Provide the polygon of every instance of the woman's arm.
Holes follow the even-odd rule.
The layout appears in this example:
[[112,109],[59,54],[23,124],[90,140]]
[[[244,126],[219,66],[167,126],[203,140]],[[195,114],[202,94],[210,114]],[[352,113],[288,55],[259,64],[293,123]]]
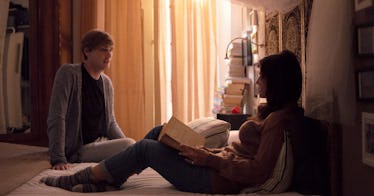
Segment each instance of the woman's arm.
[[267,118],[263,125],[261,129],[261,137],[259,146],[256,154],[253,159],[240,156],[233,154],[235,153],[223,152],[227,155],[220,156],[212,154],[208,157],[207,162],[207,166],[212,168],[218,172],[218,174],[233,181],[249,184],[260,184],[269,178],[273,170],[279,155],[283,142],[283,135],[285,124],[281,117],[272,115]]
[[191,164],[201,166],[206,166],[207,164],[207,160],[211,153],[203,147],[194,147],[182,144],[180,147],[181,151],[179,154],[187,158],[185,160]]
[[182,146],[182,150],[181,155],[185,156],[187,161],[196,165],[209,167],[215,170],[220,175],[228,179],[242,183],[249,184],[258,184],[262,183],[270,177],[280,152],[281,147],[283,143],[283,136],[284,124],[279,119],[269,118],[267,122],[264,123],[261,133],[261,139],[259,147],[256,154],[253,159],[235,154],[234,151],[223,151],[217,154],[211,153],[203,148],[197,148],[185,146]]

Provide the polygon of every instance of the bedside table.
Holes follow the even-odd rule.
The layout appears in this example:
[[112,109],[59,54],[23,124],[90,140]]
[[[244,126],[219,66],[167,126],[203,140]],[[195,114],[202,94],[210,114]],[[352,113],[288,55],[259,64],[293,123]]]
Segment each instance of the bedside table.
[[230,123],[231,125],[231,130],[238,130],[243,123],[252,115],[248,114],[224,114],[218,113],[217,115],[217,119],[223,120]]

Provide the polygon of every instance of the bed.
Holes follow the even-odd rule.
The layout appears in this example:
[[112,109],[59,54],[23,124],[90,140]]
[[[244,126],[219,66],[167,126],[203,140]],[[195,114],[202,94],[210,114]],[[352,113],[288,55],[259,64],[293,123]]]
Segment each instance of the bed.
[[[0,143],[0,171],[1,175],[0,179],[0,195],[9,195],[13,196],[18,195],[82,195],[82,193],[74,193],[58,188],[46,186],[38,181],[45,176],[53,176],[70,174],[96,163],[81,163],[73,164],[71,169],[62,171],[51,170],[48,160],[48,148],[6,143]],[[205,195],[203,194],[189,193],[179,191],[152,169],[148,168],[140,174],[130,177],[120,190],[102,193],[90,193],[94,195],[153,195]],[[336,195],[337,191],[337,169],[330,170],[330,183],[331,195]],[[289,192],[278,194],[267,194],[270,196],[300,196],[301,194],[294,192]],[[330,166],[336,168],[336,148],[329,148],[333,150],[334,156],[330,157]],[[237,138],[237,131],[230,131],[229,143]],[[241,194],[244,195],[255,196],[260,194],[251,193],[253,194]]]
[[[71,174],[81,169],[96,164],[94,163],[85,163],[73,164],[70,170],[63,171],[51,170],[48,161],[47,148],[14,144],[0,143],[1,151],[1,157],[0,170],[2,174],[1,178],[0,187],[1,188],[0,195],[8,194],[9,195],[82,195],[82,193],[74,193],[58,188],[46,186],[38,181],[45,176],[53,176]],[[105,195],[189,195],[205,195],[203,194],[199,194],[183,192],[177,190],[168,182],[160,176],[157,172],[150,168],[148,168],[139,175],[132,176],[123,186],[121,190],[117,191],[105,192]],[[282,194],[275,194],[278,196],[298,196],[301,194],[295,193],[286,193]],[[95,195],[103,195],[103,193],[89,193]],[[249,195],[258,195],[256,194],[246,194]]]

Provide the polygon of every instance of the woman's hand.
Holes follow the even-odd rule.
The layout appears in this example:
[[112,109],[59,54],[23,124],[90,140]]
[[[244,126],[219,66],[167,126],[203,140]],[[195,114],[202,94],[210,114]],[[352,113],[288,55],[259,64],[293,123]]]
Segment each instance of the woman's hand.
[[179,154],[187,158],[185,160],[189,163],[193,165],[203,166],[207,165],[206,164],[207,159],[210,154],[207,150],[204,149],[204,147],[194,147],[182,144],[180,147],[181,151]]
[[70,168],[68,167],[70,167],[68,163],[59,163],[54,165],[53,164],[52,169],[57,170],[66,170]]

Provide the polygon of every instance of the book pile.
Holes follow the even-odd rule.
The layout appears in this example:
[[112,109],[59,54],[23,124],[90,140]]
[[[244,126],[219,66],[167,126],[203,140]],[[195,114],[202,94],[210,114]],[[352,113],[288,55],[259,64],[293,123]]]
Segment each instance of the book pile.
[[246,41],[240,40],[242,41],[232,42],[231,46],[228,51],[228,73],[226,80],[227,84],[224,89],[224,92],[222,96],[222,102],[221,109],[220,113],[232,113],[233,108],[239,108],[241,114],[243,107],[243,101],[245,93],[246,88],[246,84],[248,79],[246,76],[247,52]]
[[226,87],[224,89],[224,93],[222,96],[222,105],[220,113],[231,113],[232,108],[235,107],[239,107],[241,110],[242,112],[243,100],[243,96],[245,89],[245,83],[238,83],[234,82],[232,83],[228,83]]
[[246,53],[244,52],[245,48],[245,44],[241,41],[239,42],[233,42],[231,48],[229,48],[228,55],[229,59],[228,64],[229,67],[228,74],[229,77],[245,77],[245,63]]

